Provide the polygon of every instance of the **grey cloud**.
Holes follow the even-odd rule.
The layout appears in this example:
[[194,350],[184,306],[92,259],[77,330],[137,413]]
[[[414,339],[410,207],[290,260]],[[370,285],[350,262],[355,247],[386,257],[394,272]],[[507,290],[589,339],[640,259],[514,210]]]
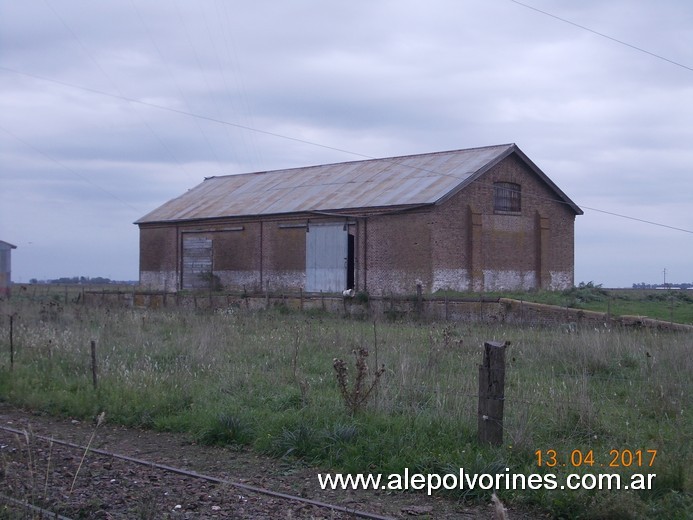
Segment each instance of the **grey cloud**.
[[[204,176],[358,159],[329,146],[374,157],[515,142],[578,203],[693,228],[685,202],[691,189],[690,71],[511,2],[433,1],[322,3],[306,0],[283,2],[198,1],[90,2],[0,2],[0,66],[114,94],[106,96],[0,70],[0,238],[15,243],[69,243],[77,255],[55,254],[52,266],[42,268],[37,246],[17,249],[17,276],[64,276],[89,267],[78,256],[107,271],[84,274],[135,278],[137,271],[137,230],[131,221],[201,181]],[[688,44],[693,7],[674,1],[593,0],[565,5],[539,0],[532,5],[684,63],[693,63]],[[629,282],[615,266],[619,257],[627,256],[636,282],[645,280],[667,258],[689,258],[693,251],[685,235],[651,229],[658,250],[645,253],[633,243],[645,225],[589,211],[577,220],[576,278],[614,285]],[[174,112],[189,112],[239,125],[234,127]],[[46,237],[39,221],[59,222]],[[118,99],[120,95],[164,108]],[[111,243],[103,238],[102,229],[109,229]],[[103,255],[90,249],[96,240]],[[605,243],[612,248],[597,255]]]

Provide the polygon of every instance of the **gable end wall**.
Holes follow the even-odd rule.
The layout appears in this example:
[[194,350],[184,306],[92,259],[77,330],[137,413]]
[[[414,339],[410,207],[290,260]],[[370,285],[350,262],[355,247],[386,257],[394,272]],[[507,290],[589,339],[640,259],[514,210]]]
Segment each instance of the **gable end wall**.
[[[461,291],[530,290],[539,288],[553,290],[568,288],[573,285],[574,257],[574,212],[566,203],[556,201],[556,196],[528,166],[514,155],[511,155],[435,209],[432,224],[432,249],[433,279],[431,291],[447,289]],[[494,211],[494,182],[512,182],[521,185],[521,211],[516,214],[501,214]]]

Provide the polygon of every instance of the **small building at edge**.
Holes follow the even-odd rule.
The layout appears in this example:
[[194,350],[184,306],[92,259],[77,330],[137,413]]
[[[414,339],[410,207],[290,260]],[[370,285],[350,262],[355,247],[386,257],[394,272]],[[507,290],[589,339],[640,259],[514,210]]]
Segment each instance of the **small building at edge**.
[[439,290],[472,291],[564,289],[574,285],[574,220],[583,211],[513,143],[487,147],[206,178],[202,183],[137,220],[140,231],[140,284],[151,289],[170,291],[209,289],[260,291],[269,287],[272,291],[340,292],[348,288],[378,294],[414,293],[418,284],[428,294]]
[[0,240],[0,297],[6,296],[10,296],[11,292],[11,258],[12,250],[18,246]]

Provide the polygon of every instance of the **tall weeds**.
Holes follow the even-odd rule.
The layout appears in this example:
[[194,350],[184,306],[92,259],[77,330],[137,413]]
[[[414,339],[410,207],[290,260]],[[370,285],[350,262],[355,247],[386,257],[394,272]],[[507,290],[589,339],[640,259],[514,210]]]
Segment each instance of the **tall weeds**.
[[[679,463],[692,457],[693,360],[690,335],[643,330],[581,329],[567,333],[554,329],[452,324],[353,321],[320,314],[282,314],[272,310],[253,313],[237,307],[219,313],[92,308],[68,304],[43,308],[35,303],[15,299],[0,303],[0,316],[16,312],[14,370],[11,376],[6,322],[0,323],[0,395],[10,402],[86,419],[106,409],[111,422],[184,432],[208,442],[241,443],[272,454],[301,454],[348,470],[399,471],[406,467],[437,468],[483,468],[493,460],[524,473],[536,472],[535,450],[550,448],[569,453],[575,449],[593,449],[604,458],[612,447],[659,450],[657,471],[664,484],[658,498],[681,488],[684,504],[693,483],[693,466]],[[477,417],[478,371],[485,341],[512,341],[506,352],[505,446],[494,450],[476,447],[474,437]],[[585,507],[593,498],[556,492],[553,498],[519,493],[513,500],[537,500],[560,516],[559,499]],[[89,340],[99,343],[100,375],[98,391],[91,387]],[[352,432],[336,441],[332,431]]]
[[356,373],[352,385],[349,385],[347,363],[341,359],[335,358],[333,362],[333,366],[335,371],[339,390],[345,405],[347,409],[352,416],[359,412],[367,403],[373,391],[379,383],[381,377],[385,372],[385,364],[381,365],[374,373],[370,383],[367,381],[369,371],[367,360],[369,354],[367,349],[361,347],[353,351],[355,358],[355,367]]

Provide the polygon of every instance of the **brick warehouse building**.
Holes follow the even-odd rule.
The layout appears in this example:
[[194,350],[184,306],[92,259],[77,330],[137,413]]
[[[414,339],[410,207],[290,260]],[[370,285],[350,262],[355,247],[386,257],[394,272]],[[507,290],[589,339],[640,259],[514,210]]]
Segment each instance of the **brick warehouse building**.
[[135,222],[140,228],[140,284],[151,289],[171,291],[218,288],[254,291],[269,290],[340,292],[346,288],[374,293],[413,293],[418,283],[428,293],[443,289],[466,291],[565,289],[574,284],[574,218],[583,212],[514,144],[207,178],[201,184],[165,204]]

